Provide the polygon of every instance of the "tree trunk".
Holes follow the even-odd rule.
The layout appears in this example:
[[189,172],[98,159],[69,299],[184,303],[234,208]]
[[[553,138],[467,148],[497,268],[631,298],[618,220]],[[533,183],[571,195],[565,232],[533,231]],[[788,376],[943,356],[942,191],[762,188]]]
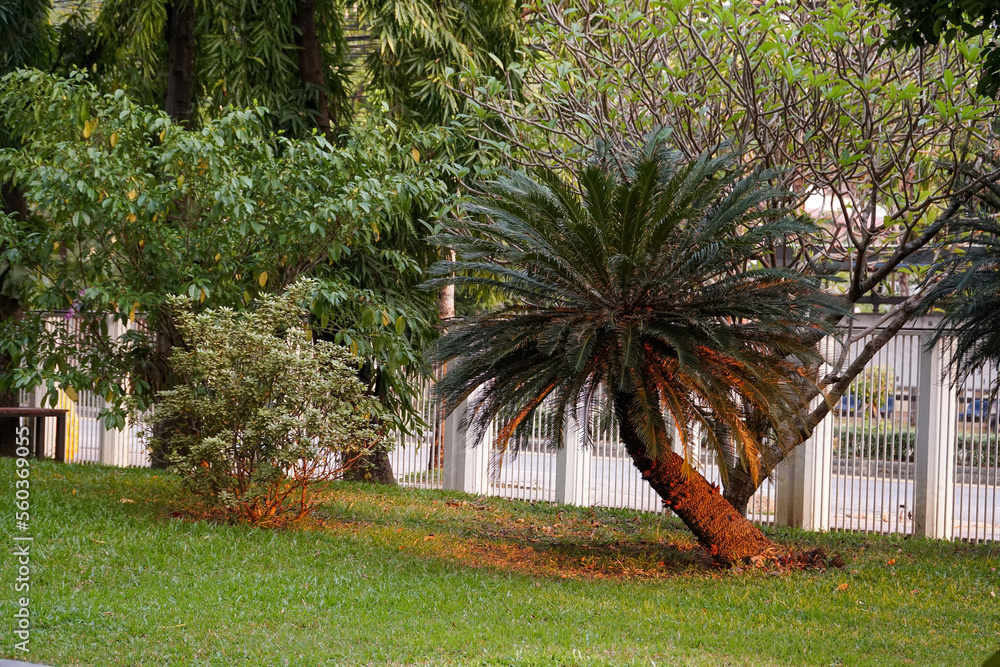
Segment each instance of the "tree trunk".
[[[166,6],[167,16],[168,70],[164,106],[166,112],[170,118],[186,128],[190,128],[193,111],[195,64],[195,17],[194,0],[177,0]],[[165,469],[169,467],[168,452],[162,444],[163,440],[176,425],[159,420],[152,427],[153,444],[150,453],[150,464],[153,469]],[[170,377],[168,358],[172,342],[168,335],[160,334],[156,338],[157,349],[155,355],[160,367],[153,371],[159,381]],[[184,216],[184,201],[175,201],[178,216]],[[171,385],[160,382],[158,389],[168,389]],[[154,394],[157,390],[156,384],[152,383]]]
[[[443,469],[444,465],[444,424],[448,413],[446,404],[442,403],[437,416],[440,426],[437,430],[430,456],[428,470]],[[444,323],[456,316],[455,305],[455,287],[454,284],[441,287],[438,292],[438,308],[439,322]],[[455,251],[451,249],[445,249],[446,258],[450,261],[455,261]],[[447,363],[440,368],[441,378],[446,373]],[[440,335],[443,335],[445,330],[443,328]]]
[[296,4],[295,12],[292,18],[292,24],[295,29],[295,41],[297,48],[298,63],[304,88],[309,96],[309,103],[307,107],[314,115],[316,127],[326,136],[331,135],[332,121],[326,92],[322,50],[315,24],[315,0],[299,0]]
[[193,109],[193,104],[195,57],[195,13],[193,0],[180,0],[167,5],[168,72],[165,99],[165,111],[174,120],[186,127],[190,126]]
[[714,558],[723,565],[731,566],[753,557],[765,555],[774,548],[774,544],[751,522],[742,515],[698,472],[691,469],[684,471],[684,459],[665,445],[658,459],[648,457],[646,448],[628,417],[629,407],[635,398],[629,393],[618,393],[613,400],[622,441],[634,464],[646,480],[663,500],[665,506],[672,510],[696,536],[700,544],[710,551]]
[[747,516],[748,504],[750,500],[756,492],[758,486],[748,477],[733,478],[731,470],[730,475],[729,483],[724,489],[723,496],[741,516]]
[[[447,285],[439,289],[438,296],[438,301],[439,321],[443,323],[455,317],[455,285]],[[454,261],[454,255],[452,250],[452,257],[451,261]]]
[[359,460],[344,472],[344,479],[352,481],[372,482],[389,485],[396,485],[396,483],[387,451],[383,448],[379,447]]
[[[161,330],[156,333],[150,361],[142,370],[141,376],[149,385],[154,396],[161,391],[171,389],[179,382],[171,369],[170,357],[173,347],[180,345],[181,341],[172,320],[167,316],[160,314],[166,318]],[[181,420],[158,420],[152,424],[152,443],[150,451],[150,466],[155,469],[167,469],[171,464],[168,456],[170,452],[164,444],[171,432],[188,430],[189,426]]]
[[[358,460],[344,471],[344,479],[352,481],[372,482],[389,485],[397,485],[391,466],[387,449],[383,447],[379,447],[358,459]],[[383,390],[384,377],[381,370],[376,368],[372,362],[366,362],[359,371],[359,379],[365,385],[370,387],[373,394],[385,405],[385,398]]]
[[[0,190],[3,210],[8,214],[18,216],[22,219],[26,219],[29,213],[26,201],[20,190],[8,184],[4,184]],[[16,430],[20,421],[16,418],[1,418],[0,423],[0,456],[15,456],[16,444]],[[0,321],[21,319],[22,314],[20,304],[17,299],[0,294]],[[17,407],[19,403],[17,390],[0,392],[0,407]],[[8,372],[12,360],[11,356],[5,352],[0,352],[0,374]],[[0,273],[0,286],[5,277]]]

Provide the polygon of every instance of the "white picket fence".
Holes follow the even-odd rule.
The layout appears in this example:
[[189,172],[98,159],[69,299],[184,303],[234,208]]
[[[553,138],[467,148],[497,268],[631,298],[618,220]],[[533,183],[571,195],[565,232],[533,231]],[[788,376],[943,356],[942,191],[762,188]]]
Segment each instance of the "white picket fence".
[[[808,441],[794,451],[749,503],[750,518],[759,522],[798,526],[813,530],[840,530],[923,535],[946,539],[997,540],[1000,535],[1000,505],[998,501],[998,461],[997,404],[988,402],[988,390],[997,375],[995,370],[973,377],[961,387],[953,388],[946,374],[949,358],[947,340],[930,351],[924,345],[937,323],[933,317],[914,322],[885,346],[868,365],[874,390],[859,388],[846,395]],[[589,426],[593,446],[583,448],[579,428],[566,428],[567,442],[557,451],[548,446],[552,427],[541,410],[533,425],[533,436],[520,452],[498,453],[486,443],[468,443],[459,425],[459,414],[443,415],[427,389],[417,407],[428,427],[418,434],[399,437],[390,459],[398,482],[406,486],[456,490],[511,499],[662,511],[662,504],[631,463],[613,427],[601,430],[595,416]],[[67,456],[70,461],[135,466],[149,465],[149,456],[134,424],[121,431],[106,431],[96,418],[104,399],[82,391],[76,402],[61,396],[60,405],[71,410],[67,425]],[[713,483],[721,480],[713,454],[704,449],[693,454],[691,463]],[[846,359],[853,359],[875,332],[853,343]],[[825,354],[831,361],[840,355],[842,348],[830,341]],[[861,315],[853,328],[863,332],[875,319]],[[54,452],[54,428],[46,429],[49,456]],[[40,393],[24,396],[24,405],[39,405]]]
[[[748,515],[757,522],[796,526],[812,530],[837,530],[924,535],[937,538],[979,541],[1000,539],[1000,503],[998,497],[998,408],[987,399],[997,370],[979,373],[957,388],[950,385],[948,339],[929,350],[926,345],[939,320],[930,316],[913,322],[881,349],[867,365],[868,388],[859,380],[810,437],[762,485],[749,504]],[[426,438],[407,438],[390,456],[400,483],[517,499],[662,511],[661,503],[631,463],[613,427],[603,431],[592,424],[593,447],[583,448],[571,428],[563,447],[553,452],[541,436],[549,428],[540,417],[534,425],[536,436],[522,452],[504,454],[497,467],[497,454],[485,443],[466,443],[455,416],[443,422],[435,406],[425,399],[422,415],[433,425]],[[722,482],[714,454],[704,448],[694,454],[692,463],[710,482]],[[879,331],[875,330],[850,345],[845,360],[848,365]],[[840,357],[844,347],[830,339],[824,352],[831,364]],[[875,324],[875,316],[858,315],[853,331],[865,331]]]

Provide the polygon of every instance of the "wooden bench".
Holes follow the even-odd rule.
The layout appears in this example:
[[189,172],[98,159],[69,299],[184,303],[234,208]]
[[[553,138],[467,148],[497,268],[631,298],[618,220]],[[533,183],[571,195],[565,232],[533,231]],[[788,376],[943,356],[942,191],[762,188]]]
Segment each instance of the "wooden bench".
[[50,417],[56,417],[56,444],[55,459],[62,462],[66,461],[66,416],[68,411],[64,409],[46,408],[12,407],[0,407],[0,418],[5,417],[17,418],[24,417],[34,419],[34,451],[37,458],[45,458],[45,418]]

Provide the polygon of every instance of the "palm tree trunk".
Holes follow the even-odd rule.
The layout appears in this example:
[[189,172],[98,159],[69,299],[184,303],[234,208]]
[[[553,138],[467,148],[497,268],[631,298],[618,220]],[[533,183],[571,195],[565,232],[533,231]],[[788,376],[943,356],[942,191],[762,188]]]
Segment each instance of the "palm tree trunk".
[[[436,435],[430,458],[428,471],[443,470],[445,454],[444,449],[444,425],[448,412],[446,403],[442,402],[439,408],[438,418],[440,426],[436,431]],[[440,323],[445,323],[455,318],[456,314],[455,305],[455,285],[442,286],[438,291],[438,314]],[[454,262],[456,258],[454,249],[445,249],[445,259]],[[443,363],[440,369],[441,377],[447,373],[447,363]],[[442,328],[441,335],[445,334],[447,330]]]
[[635,466],[664,502],[698,538],[700,544],[710,551],[714,558],[723,565],[732,566],[753,557],[763,555],[774,548],[774,544],[751,522],[743,516],[696,470],[684,471],[684,459],[666,446],[661,448],[662,453],[656,460],[648,456],[646,447],[627,416],[633,399],[630,393],[617,393],[614,398],[614,405],[622,441]]

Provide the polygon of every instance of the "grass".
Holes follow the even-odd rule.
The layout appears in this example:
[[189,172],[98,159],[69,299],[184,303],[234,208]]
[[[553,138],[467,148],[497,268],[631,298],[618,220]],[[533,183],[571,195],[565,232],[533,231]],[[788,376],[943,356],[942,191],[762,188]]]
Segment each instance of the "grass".
[[[278,532],[194,520],[187,516],[175,479],[153,471],[38,463],[31,472],[31,653],[15,655],[12,618],[15,608],[13,558],[4,558],[0,578],[2,610],[0,655],[56,665],[367,665],[978,665],[995,649],[1000,628],[996,597],[1000,559],[997,547],[849,534],[820,535],[779,529],[769,531],[774,539],[841,553],[845,569],[794,572],[722,571],[712,567],[676,520],[634,512],[519,503],[438,492],[334,484],[317,523]],[[8,546],[13,533],[13,490],[5,487],[1,500]],[[2,460],[0,477],[13,480],[13,461]]]

